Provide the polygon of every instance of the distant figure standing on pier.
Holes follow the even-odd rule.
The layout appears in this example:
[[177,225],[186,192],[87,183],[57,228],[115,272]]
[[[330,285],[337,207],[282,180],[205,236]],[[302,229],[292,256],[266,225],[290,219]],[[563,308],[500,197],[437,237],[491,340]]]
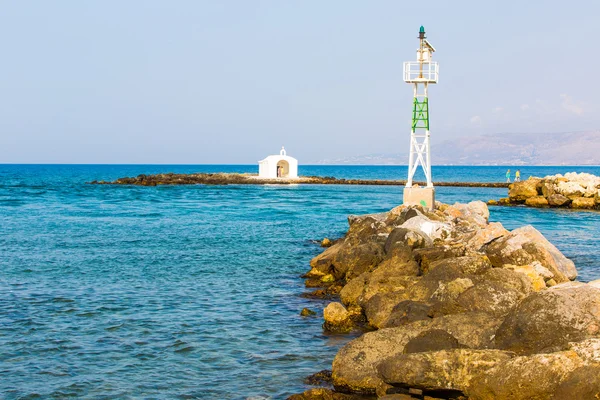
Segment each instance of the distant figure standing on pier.
[[521,181],[520,176],[520,170],[516,170],[515,175],[515,182],[519,182]]
[[510,177],[511,173],[510,175],[510,169],[508,169],[506,173],[506,180],[507,178],[506,182],[509,183],[511,182]]

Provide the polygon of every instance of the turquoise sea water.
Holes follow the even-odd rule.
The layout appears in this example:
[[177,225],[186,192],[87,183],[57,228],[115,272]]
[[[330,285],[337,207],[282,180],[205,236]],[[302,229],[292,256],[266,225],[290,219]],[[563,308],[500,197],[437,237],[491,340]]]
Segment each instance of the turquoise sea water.
[[[293,185],[289,186],[233,186],[125,187],[87,185],[83,182],[160,172],[256,172],[256,166],[146,166],[0,165],[0,398],[118,398],[279,399],[306,389],[301,380],[313,372],[329,368],[335,352],[349,337],[322,334],[321,317],[303,318],[298,315],[303,307],[320,310],[325,303],[300,297],[305,290],[300,275],[308,270],[308,261],[321,251],[316,242],[324,237],[339,237],[347,230],[346,215],[386,211],[402,202],[402,187]],[[511,229],[531,223],[577,264],[582,281],[600,278],[598,235],[600,231],[600,213],[514,208],[491,208],[491,218]],[[406,167],[303,166],[299,174],[359,178],[403,179]],[[502,181],[506,167],[433,167],[434,180]],[[437,199],[449,203],[504,197],[507,189],[439,187]],[[576,170],[600,174],[600,167],[522,167],[523,177]]]

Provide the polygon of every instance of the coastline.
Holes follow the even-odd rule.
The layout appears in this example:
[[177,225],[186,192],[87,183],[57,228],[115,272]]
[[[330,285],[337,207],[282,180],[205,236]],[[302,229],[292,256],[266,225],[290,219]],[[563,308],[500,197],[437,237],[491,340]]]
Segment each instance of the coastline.
[[[348,217],[349,231],[319,255],[310,261],[311,269],[305,276],[307,288],[319,288],[311,293],[316,297],[335,298],[324,310],[324,330],[330,332],[349,332],[366,327],[376,330],[364,333],[339,350],[333,362],[330,382],[334,389],[316,388],[291,396],[291,400],[348,399],[366,395],[381,398],[424,399],[560,398],[565,393],[580,399],[600,391],[600,378],[594,371],[600,371],[600,313],[594,311],[600,302],[600,281],[586,283],[576,282],[576,266],[530,225],[509,232],[501,224],[489,221],[489,211],[483,202],[475,201],[468,204],[449,205],[438,203],[435,212],[416,207],[399,206],[386,213]],[[579,384],[583,376],[587,384]]]
[[[406,180],[359,179],[350,179],[330,177],[304,176],[293,179],[280,178],[272,179],[262,179],[252,174],[226,173],[207,173],[185,174],[166,173],[148,175],[142,174],[135,177],[125,177],[112,181],[92,181],[88,184],[111,185],[126,185],[147,186],[170,185],[194,185],[198,184],[213,185],[227,185],[231,184],[246,185],[282,185],[305,184],[336,185],[365,185],[388,186],[406,186]],[[434,182],[434,186],[468,187],[508,188],[510,183],[498,182]],[[427,183],[414,181],[414,184],[423,186]]]

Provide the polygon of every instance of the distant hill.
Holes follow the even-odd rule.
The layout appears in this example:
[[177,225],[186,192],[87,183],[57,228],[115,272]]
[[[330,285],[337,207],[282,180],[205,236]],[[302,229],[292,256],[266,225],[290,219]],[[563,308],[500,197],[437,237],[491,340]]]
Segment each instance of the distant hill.
[[[583,132],[520,134],[516,133],[506,134],[494,134],[464,137],[453,140],[449,140],[431,146],[433,165],[594,165],[600,165],[600,130]],[[408,151],[403,153],[391,154],[375,154],[319,161],[319,164],[376,165],[408,164]]]

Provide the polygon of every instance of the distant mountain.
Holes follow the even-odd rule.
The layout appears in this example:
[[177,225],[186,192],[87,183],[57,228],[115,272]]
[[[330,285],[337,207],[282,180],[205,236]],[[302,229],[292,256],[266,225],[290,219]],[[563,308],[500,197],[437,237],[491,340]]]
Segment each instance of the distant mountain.
[[[431,147],[433,165],[594,165],[600,165],[600,130],[594,131],[562,133],[528,133],[494,134],[464,137],[452,140],[448,140]],[[374,154],[336,159],[322,160],[318,164],[377,165],[406,165],[408,161],[408,151],[403,153],[391,154]]]

